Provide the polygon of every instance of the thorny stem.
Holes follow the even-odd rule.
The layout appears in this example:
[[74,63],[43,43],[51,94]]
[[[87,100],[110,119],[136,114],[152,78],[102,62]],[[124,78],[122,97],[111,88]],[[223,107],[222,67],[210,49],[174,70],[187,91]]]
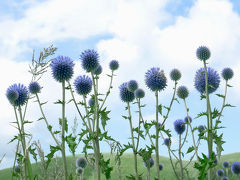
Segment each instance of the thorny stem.
[[159,168],[159,129],[158,125],[159,121],[158,114],[158,91],[155,92],[156,100],[156,126],[155,124],[156,128],[155,126],[156,130],[156,145],[155,143],[156,147],[155,145],[156,159],[156,166],[157,178],[158,180],[160,179]]
[[[194,152],[194,153],[188,162],[184,167],[183,169],[186,169],[190,163],[191,163],[193,159],[196,154],[196,152]],[[200,144],[200,139],[198,139],[197,150]]]
[[180,179],[183,180],[183,168],[181,154],[181,146],[182,148],[181,143],[181,133],[179,136],[179,148],[178,153],[179,151],[179,156],[180,170]]
[[176,171],[174,166],[173,163],[172,158],[170,152],[170,147],[168,147],[168,151],[171,165],[176,177],[177,177],[178,180],[179,180],[179,178]]
[[140,130],[141,122],[141,117],[140,113],[141,109],[140,99],[137,99],[138,106],[139,112],[139,119],[138,130],[137,143],[136,147],[136,151],[138,151],[139,142],[140,136],[140,132],[139,134]]
[[[17,155],[19,147],[19,141],[18,139],[16,151],[14,159],[13,168],[13,172],[11,178],[11,180],[13,180],[13,175],[15,167]],[[1,161],[0,160],[0,162],[1,162]]]
[[84,105],[87,118],[88,122],[88,125],[91,131],[92,131],[91,122],[90,123],[89,113],[87,109],[87,105],[86,98],[87,97],[83,96],[84,102],[85,105]]

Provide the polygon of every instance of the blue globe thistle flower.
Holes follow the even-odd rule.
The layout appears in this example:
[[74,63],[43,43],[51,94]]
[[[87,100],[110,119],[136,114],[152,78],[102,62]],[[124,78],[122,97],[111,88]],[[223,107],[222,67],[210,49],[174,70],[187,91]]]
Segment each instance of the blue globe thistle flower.
[[169,146],[170,146],[171,143],[170,138],[165,138],[164,141],[164,145]]
[[134,98],[134,93],[128,90],[127,85],[129,83],[124,82],[126,83],[121,84],[119,88],[120,90],[120,99],[124,102],[131,102],[133,101],[135,97]]
[[92,72],[96,75],[100,75],[102,72],[102,66],[100,65]]
[[20,169],[21,170],[19,165],[17,165],[14,167],[14,171],[17,173],[20,173]]
[[158,123],[158,127],[160,128],[162,124],[159,122]]
[[149,168],[153,167],[154,163],[154,159],[151,157],[148,162],[144,162],[144,166],[147,167],[151,167]]
[[228,161],[224,161],[222,164],[222,165],[224,168],[228,168],[230,165]]
[[224,173],[223,169],[218,169],[216,173],[218,177],[219,176],[223,176],[224,174]]
[[109,65],[110,69],[113,71],[118,69],[119,68],[119,64],[117,60],[112,60]]
[[81,175],[83,172],[83,168],[79,167],[76,169],[76,174],[79,175]]
[[70,80],[73,75],[73,68],[74,64],[71,58],[64,56],[59,56],[55,58],[54,58],[51,63],[50,65],[52,72],[52,74],[55,80],[59,82],[67,81]]
[[92,81],[90,77],[88,76],[82,75],[84,76],[79,76],[75,79],[74,84],[76,92],[80,95],[86,95],[90,93],[92,89]]
[[28,89],[29,87],[29,92],[33,94],[35,94],[39,93],[41,88],[38,82],[32,82],[30,83]]
[[81,53],[80,58],[82,61],[82,68],[88,72],[90,72],[96,69],[99,65],[99,56],[97,52],[98,51],[88,49]]
[[187,118],[187,115],[184,119],[184,122],[187,123],[187,122],[191,123],[192,121],[192,119],[189,115]]
[[233,173],[238,175],[239,173],[240,175],[240,162],[233,162],[232,164],[232,168],[231,169]]
[[133,92],[138,88],[138,84],[136,80],[130,80],[128,83],[127,87],[129,91]]
[[14,106],[21,106],[25,104],[28,98],[28,92],[27,87],[22,84],[14,84],[10,86],[7,90],[6,95],[10,103]]
[[178,69],[174,69],[170,72],[170,76],[171,80],[176,81],[178,81],[181,77],[181,73]]
[[221,76],[222,74],[223,79],[228,80],[230,80],[233,76],[234,74],[232,69],[230,68],[224,68],[222,71]]
[[203,60],[204,61],[210,58],[211,54],[210,50],[205,46],[201,46],[197,49],[196,54],[196,55],[199,60]]
[[[220,77],[218,73],[213,69],[209,67],[207,69],[208,81],[209,87],[208,85],[208,90],[209,94],[214,92],[215,91],[216,91],[219,86],[220,82]],[[201,93],[205,93],[205,70],[204,68],[200,68],[196,73],[195,77],[195,81],[194,85],[197,90]]]
[[198,128],[199,133],[201,133],[205,130],[205,126],[203,125],[199,125]]
[[135,97],[140,99],[144,97],[145,95],[145,94],[144,90],[140,89],[137,89],[134,93]]
[[177,94],[179,98],[184,99],[188,97],[189,93],[189,92],[186,86],[179,86],[177,90]]
[[163,169],[163,164],[159,164],[159,170],[162,171]]
[[85,168],[87,165],[87,160],[85,158],[81,157],[77,159],[76,162],[76,166],[78,167]]
[[164,90],[164,89],[167,85],[167,78],[166,78],[164,73],[162,69],[160,72],[160,68],[152,68],[146,72],[145,77],[145,82],[148,88],[153,91],[159,91]]
[[220,179],[222,180],[229,180],[229,178],[225,176]]
[[95,100],[92,98],[90,98],[88,102],[89,107],[90,106],[94,106],[95,104]]
[[174,124],[174,128],[176,132],[180,135],[185,131],[185,124],[183,120],[179,119],[175,121]]

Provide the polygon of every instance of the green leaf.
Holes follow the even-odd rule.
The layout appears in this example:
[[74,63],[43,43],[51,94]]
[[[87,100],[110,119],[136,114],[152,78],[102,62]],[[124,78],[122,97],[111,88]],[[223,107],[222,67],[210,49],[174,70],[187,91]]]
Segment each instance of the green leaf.
[[77,146],[76,139],[76,137],[73,137],[71,133],[70,135],[66,136],[66,141],[70,150],[74,155],[75,151],[75,150]]
[[57,100],[59,101],[54,102],[54,104],[62,104],[60,105],[64,104],[61,100]]
[[225,104],[224,107],[237,107],[230,104]]
[[31,153],[35,161],[37,161],[37,153],[35,153],[36,148],[32,148],[32,147],[31,145],[28,149],[30,153],[30,155]]
[[224,98],[226,97],[222,94],[215,94],[219,97]]
[[[65,121],[65,131],[68,132],[68,123],[66,117],[64,123]],[[62,118],[59,118],[59,123],[62,127]]]
[[203,116],[207,116],[207,112],[202,112],[198,114],[194,119],[195,119],[199,118]]
[[192,146],[188,148],[187,153],[187,154],[192,152],[194,149],[194,147]]
[[38,121],[43,120],[45,118],[42,117],[37,120]]
[[42,106],[46,104],[47,104],[48,101],[44,102],[40,104]]
[[50,153],[45,156],[47,159],[46,163],[47,169],[54,155],[57,151],[61,150],[62,149],[58,146],[51,146],[50,144]]
[[106,108],[106,106],[101,112],[100,110],[100,114],[102,126],[105,131],[106,122],[110,119],[108,116],[108,115],[110,112],[111,111],[107,111]]
[[162,106],[161,103],[158,107],[158,111],[162,116]]

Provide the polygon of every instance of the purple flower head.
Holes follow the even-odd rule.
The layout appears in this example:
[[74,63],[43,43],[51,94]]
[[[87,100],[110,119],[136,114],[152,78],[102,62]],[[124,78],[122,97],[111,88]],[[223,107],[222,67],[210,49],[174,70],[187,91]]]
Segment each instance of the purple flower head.
[[29,92],[33,94],[35,94],[39,93],[41,88],[38,82],[32,82],[30,83],[28,89],[29,87]]
[[234,74],[232,69],[230,68],[224,68],[222,71],[221,76],[222,74],[223,79],[228,80],[230,80],[233,76]]
[[225,176],[220,179],[222,180],[229,180],[229,178]]
[[169,146],[170,146],[171,143],[170,138],[165,138],[164,141],[164,145]]
[[176,81],[178,81],[181,77],[181,73],[178,69],[174,69],[170,72],[170,76],[171,80]]
[[199,133],[201,133],[205,130],[205,126],[203,125],[199,125],[198,128]]
[[151,157],[148,162],[144,162],[144,166],[146,167],[150,167],[151,168],[154,164],[154,159]]
[[79,167],[76,169],[76,174],[79,175],[81,175],[83,172],[83,168]]
[[222,165],[224,168],[228,168],[230,165],[228,161],[224,161],[222,164]]
[[191,123],[192,121],[192,119],[189,115],[187,118],[187,115],[184,119],[184,122],[187,123],[187,122]]
[[82,68],[88,72],[91,72],[95,70],[99,65],[99,56],[97,52],[98,51],[87,49],[89,50],[86,50],[81,53],[80,57],[82,64]]
[[90,93],[92,89],[92,81],[90,77],[88,76],[82,75],[84,76],[79,76],[75,79],[74,84],[76,92],[80,95],[86,95]]
[[162,171],[163,169],[163,164],[159,164],[159,170]]
[[239,173],[240,175],[240,162],[233,162],[232,164],[232,168],[231,169],[233,173],[238,175]]
[[135,97],[140,99],[144,97],[145,95],[145,94],[144,90],[140,89],[138,89],[134,91],[134,93]]
[[127,85],[129,83],[124,82],[126,83],[121,84],[119,88],[120,90],[120,99],[124,102],[128,102],[126,103],[131,102],[133,101],[135,97],[134,98],[134,93],[128,90]]
[[87,165],[87,160],[85,158],[81,157],[77,159],[76,162],[76,167],[78,167],[85,168]]
[[112,60],[109,65],[109,68],[113,71],[118,69],[119,68],[119,64],[117,60]]
[[133,92],[138,88],[138,84],[136,80],[130,80],[128,83],[127,87],[129,91]]
[[64,56],[59,56],[55,58],[54,58],[51,63],[50,65],[52,72],[52,74],[53,76],[56,81],[61,82],[70,80],[73,75],[73,67],[74,65],[72,60],[71,59],[71,58]]
[[177,90],[177,94],[179,98],[184,99],[188,97],[189,93],[189,92],[186,86],[179,86]]
[[159,91],[164,90],[164,89],[167,85],[167,78],[166,78],[164,73],[162,69],[160,72],[160,68],[152,68],[146,72],[145,77],[145,82],[148,88],[153,91]]
[[218,177],[219,175],[220,177],[224,175],[224,173],[223,169],[218,169],[216,173]]
[[10,86],[7,90],[6,95],[10,103],[14,106],[21,106],[25,104],[28,98],[28,91],[26,87],[27,86],[25,86],[21,84],[14,84]]
[[90,106],[94,106],[95,104],[95,100],[92,98],[90,98],[88,102],[89,107]]
[[175,121],[174,124],[174,128],[176,132],[180,135],[185,131],[185,124],[183,120],[179,119]]
[[201,46],[197,49],[196,54],[196,55],[199,60],[203,60],[204,61],[210,58],[211,54],[210,50],[205,46]]
[[[214,92],[215,91],[216,91],[219,86],[220,82],[220,77],[218,73],[213,69],[209,67],[207,69],[208,81],[209,87],[208,85],[208,90],[209,94]],[[195,78],[194,82],[195,81],[194,85],[197,90],[201,93],[205,93],[205,71],[203,67],[196,72]]]
[[21,170],[19,165],[17,165],[14,167],[14,171],[17,173],[20,173]]
[[100,65],[92,72],[96,75],[100,75],[102,72],[102,66]]

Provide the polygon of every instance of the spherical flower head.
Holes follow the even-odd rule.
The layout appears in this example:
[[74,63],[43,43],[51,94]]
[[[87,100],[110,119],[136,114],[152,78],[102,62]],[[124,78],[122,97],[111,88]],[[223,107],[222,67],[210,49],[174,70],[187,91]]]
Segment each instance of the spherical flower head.
[[140,89],[137,89],[134,93],[135,97],[140,99],[144,97],[145,95],[145,94],[144,90]]
[[83,168],[79,167],[76,169],[76,174],[79,175],[81,175],[83,172]]
[[192,121],[192,119],[189,115],[187,118],[187,115],[184,119],[184,122],[187,123],[191,123]]
[[240,162],[233,162],[232,164],[232,168],[231,169],[233,173],[238,175],[239,173],[240,175]]
[[38,82],[32,82],[30,83],[28,89],[29,87],[29,92],[33,94],[35,94],[39,93],[41,88]]
[[16,173],[20,173],[20,166],[18,165],[17,164],[14,168],[14,170]]
[[148,162],[144,162],[144,166],[147,167],[151,167],[149,168],[153,167],[154,163],[154,159],[151,157]]
[[210,58],[211,54],[210,50],[205,46],[201,46],[197,49],[196,54],[196,55],[199,60],[203,60],[204,61]]
[[74,64],[70,57],[64,56],[57,56],[59,57],[54,58],[51,63],[50,65],[52,72],[52,74],[55,80],[59,82],[67,81],[71,79],[73,75],[73,70]]
[[222,180],[229,180],[229,178],[225,176],[220,179]]
[[163,164],[159,164],[159,170],[162,171],[163,169]]
[[199,133],[201,133],[205,130],[205,126],[201,125],[199,125],[198,128]]
[[166,78],[164,73],[162,69],[160,72],[160,68],[152,68],[146,72],[145,77],[145,82],[148,88],[153,91],[159,91],[164,90],[164,89],[167,85],[167,78]]
[[75,79],[74,84],[76,92],[80,95],[86,95],[90,93],[92,89],[92,81],[90,77],[88,76],[82,75],[84,76],[79,76]]
[[233,76],[234,74],[232,69],[230,68],[224,68],[222,71],[221,76],[222,74],[223,79],[228,80],[230,80]]
[[96,69],[99,65],[99,56],[97,52],[98,51],[88,49],[81,53],[80,58],[82,61],[82,68],[88,72],[91,72]]
[[174,128],[176,132],[180,135],[185,131],[185,124],[183,120],[179,119],[175,121],[174,124]]
[[102,66],[100,65],[92,72],[96,75],[100,75],[102,72]]
[[136,80],[130,80],[128,83],[127,87],[129,91],[133,92],[138,88],[138,84]]
[[25,104],[28,98],[28,91],[26,87],[22,84],[14,84],[10,86],[7,90],[7,91],[6,95],[10,103],[14,106],[21,106]]
[[[208,92],[209,94],[214,92],[215,91],[216,91],[219,86],[220,82],[220,77],[218,73],[213,69],[209,67],[207,68],[208,82],[209,86],[208,87]],[[201,93],[205,93],[205,70],[203,67],[196,72],[195,78],[194,82],[195,81],[194,85],[197,90]]]
[[168,146],[166,147],[170,146],[171,143],[170,138],[165,138],[164,141],[164,145]]
[[133,101],[135,97],[134,98],[134,93],[128,90],[127,85],[129,83],[124,82],[126,83],[121,84],[119,88],[120,90],[120,99],[124,102],[128,102],[126,103],[131,102]]
[[87,165],[87,160],[85,158],[81,157],[77,159],[76,162],[76,166],[78,167],[85,168]]
[[88,102],[89,107],[90,106],[94,106],[95,104],[95,100],[92,98],[90,98]]
[[119,68],[119,64],[117,60],[112,60],[109,65],[109,68],[113,71],[118,69]]
[[188,89],[186,88],[188,87],[183,86],[179,86],[177,90],[177,94],[179,98],[184,99],[188,97],[189,93]]
[[158,127],[160,128],[162,124],[159,122],[158,123]]
[[218,177],[219,175],[220,177],[224,175],[224,173],[223,169],[218,169],[216,173]]
[[224,161],[222,164],[222,165],[224,168],[228,168],[230,165],[228,161]]
[[181,77],[181,73],[178,69],[174,69],[170,72],[170,76],[171,80],[176,81],[178,81]]

